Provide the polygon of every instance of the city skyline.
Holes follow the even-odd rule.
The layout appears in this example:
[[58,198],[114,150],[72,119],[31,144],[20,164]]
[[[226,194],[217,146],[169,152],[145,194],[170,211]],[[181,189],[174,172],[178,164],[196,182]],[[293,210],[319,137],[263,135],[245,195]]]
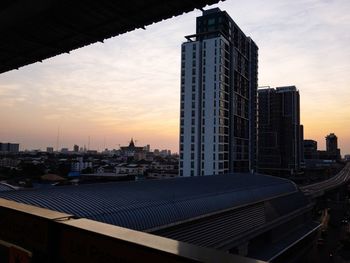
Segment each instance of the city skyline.
[[[168,148],[178,153],[180,77],[180,64],[181,42],[186,41],[182,36],[191,34],[195,25],[195,17],[202,13],[198,10],[193,12],[132,32],[72,52],[28,66],[0,75],[0,120],[4,125],[0,132],[0,141],[19,142],[22,148],[43,148],[56,145],[57,130],[60,129],[60,148],[88,144],[89,135],[91,148],[101,149],[105,144],[107,148],[117,148],[119,144],[123,145],[132,137],[136,138],[139,145],[150,144],[154,148]],[[330,2],[326,1],[301,1],[285,4],[275,1],[245,3],[237,1],[229,1],[209,7],[219,7],[227,12],[259,46],[259,86],[268,85],[272,86],[295,85],[299,88],[301,95],[301,119],[305,129],[305,139],[314,139],[318,141],[320,148],[325,148],[324,137],[333,131],[338,137],[342,155],[350,152],[350,134],[349,104],[350,94],[346,86],[350,83],[348,59],[350,52],[350,48],[346,46],[350,37],[343,33],[350,24],[347,14],[350,8],[350,4],[345,1]],[[248,16],[244,11],[249,10]]]

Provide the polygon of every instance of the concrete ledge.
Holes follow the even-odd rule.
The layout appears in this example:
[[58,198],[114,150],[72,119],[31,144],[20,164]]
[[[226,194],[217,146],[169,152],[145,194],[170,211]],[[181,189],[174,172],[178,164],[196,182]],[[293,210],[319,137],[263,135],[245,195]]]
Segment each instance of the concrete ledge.
[[[262,261],[242,257],[173,240],[146,233],[115,226],[86,219],[75,219],[71,215],[11,201],[0,199],[0,244],[3,249],[9,248],[8,253],[11,257],[11,248],[15,247],[17,251],[25,251],[28,255],[33,256],[32,263],[40,262],[60,262],[64,263],[77,262],[95,263],[100,262],[138,262],[147,260],[153,262],[224,262],[247,263],[258,263]],[[0,262],[6,262],[8,258],[0,258]],[[9,244],[6,247],[1,244]]]

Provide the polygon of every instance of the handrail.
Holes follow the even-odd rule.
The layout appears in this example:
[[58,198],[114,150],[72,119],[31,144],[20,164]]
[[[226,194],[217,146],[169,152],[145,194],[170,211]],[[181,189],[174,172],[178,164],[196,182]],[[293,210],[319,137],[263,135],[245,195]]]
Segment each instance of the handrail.
[[[264,261],[246,258],[212,249],[200,247],[190,244],[142,232],[90,220],[83,218],[77,219],[71,215],[29,205],[19,203],[0,198],[0,242],[0,247],[8,249],[7,258],[0,258],[0,262],[8,262],[12,252],[27,256],[41,260],[31,262],[63,262],[67,263],[74,262],[85,262],[89,263],[106,262],[139,262],[148,259],[154,262],[224,262],[247,263],[259,263]],[[18,252],[22,250],[29,253]],[[18,249],[10,249],[15,247]]]

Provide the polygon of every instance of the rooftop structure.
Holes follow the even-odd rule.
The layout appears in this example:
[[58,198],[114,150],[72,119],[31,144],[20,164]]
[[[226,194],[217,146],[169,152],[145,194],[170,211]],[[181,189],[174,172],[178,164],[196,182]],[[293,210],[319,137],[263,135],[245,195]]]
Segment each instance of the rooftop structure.
[[216,4],[220,0],[173,1],[167,5],[161,0],[143,1],[132,0],[126,1],[106,1],[82,0],[78,1],[58,0],[44,1],[34,0],[29,2],[25,0],[7,1],[0,4],[0,33],[3,37],[0,48],[0,73],[14,69],[64,53],[68,53],[72,50],[97,42],[102,42],[106,39],[138,28],[142,28],[153,23],[194,10],[196,8],[202,8],[209,4]]
[[[244,252],[235,252],[241,255],[249,256],[249,250],[254,258],[266,260],[276,255],[276,248],[267,253],[267,247],[261,250],[256,242],[266,235],[266,238],[273,238],[276,246],[276,240],[282,240],[285,236],[279,232],[271,234],[269,230],[280,225],[287,226],[288,231],[293,231],[297,228],[302,234],[311,233],[318,226],[311,223],[308,214],[313,207],[295,184],[288,180],[275,177],[252,174],[230,174],[224,175],[178,178],[163,180],[151,180],[131,182],[109,183],[90,185],[56,187],[52,189],[14,191],[0,193],[0,198],[2,198],[70,214],[77,218],[85,218],[127,228],[150,233],[199,246],[234,252],[237,247],[246,246]],[[294,221],[298,220],[299,224],[295,226]],[[248,239],[250,245],[246,247]],[[294,237],[299,238],[299,234]]]

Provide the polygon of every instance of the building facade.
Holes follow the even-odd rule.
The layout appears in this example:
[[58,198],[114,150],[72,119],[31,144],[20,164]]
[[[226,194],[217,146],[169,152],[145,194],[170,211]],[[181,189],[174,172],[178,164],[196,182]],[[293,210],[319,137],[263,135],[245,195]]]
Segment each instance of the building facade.
[[181,71],[180,140],[180,159],[179,172],[180,176],[192,176],[222,174],[232,172],[245,172],[255,169],[256,147],[256,120],[258,47],[250,38],[245,35],[226,12],[214,7],[214,9],[203,11],[203,16],[197,17],[196,26],[196,34],[186,37],[188,41],[182,44]]
[[341,155],[340,150],[338,147],[338,140],[337,136],[333,133],[330,133],[330,134],[326,136],[326,153],[327,151],[328,155],[333,156],[332,158],[336,160],[340,160],[341,159]]
[[318,154],[317,141],[308,139],[303,141],[304,154],[304,158],[307,159],[318,159]]
[[268,88],[258,89],[258,103],[259,107],[258,114],[259,118],[258,127],[258,170],[263,173],[278,175],[291,175],[297,173],[300,169],[302,158],[303,130],[300,124],[300,99],[299,92],[294,85],[289,87]]
[[18,153],[19,151],[19,144],[17,143],[0,143],[0,152],[7,153]]

